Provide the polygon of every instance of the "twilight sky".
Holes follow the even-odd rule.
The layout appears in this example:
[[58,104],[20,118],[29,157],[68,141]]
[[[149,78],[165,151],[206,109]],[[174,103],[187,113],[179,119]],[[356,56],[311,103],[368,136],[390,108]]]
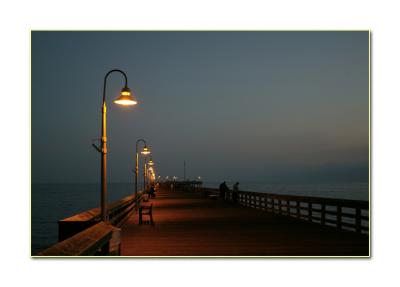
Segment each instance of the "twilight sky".
[[231,180],[269,182],[367,181],[368,174],[368,32],[32,32],[32,130],[32,182],[100,182],[100,154],[91,147],[92,139],[100,137],[102,88],[104,75],[111,69],[118,68],[127,72],[129,85],[140,103],[136,106],[127,108],[114,105],[112,101],[123,86],[123,77],[116,73],[109,76],[107,93],[108,154],[108,177],[110,182],[131,182],[133,177],[135,143],[138,138],[145,138],[152,149],[157,175],[183,177],[183,159],[187,164],[187,177],[192,178],[200,176],[207,181]]

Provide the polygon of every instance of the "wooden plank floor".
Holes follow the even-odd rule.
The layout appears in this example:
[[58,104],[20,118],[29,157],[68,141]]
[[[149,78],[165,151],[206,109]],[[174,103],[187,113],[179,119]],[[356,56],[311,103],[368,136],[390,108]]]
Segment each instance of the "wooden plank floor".
[[121,252],[123,256],[369,256],[369,241],[368,236],[349,232],[340,232],[333,228],[272,214],[223,201],[206,199],[201,198],[199,193],[159,191],[156,199],[152,199],[155,225],[138,225],[138,214],[134,214],[122,227]]

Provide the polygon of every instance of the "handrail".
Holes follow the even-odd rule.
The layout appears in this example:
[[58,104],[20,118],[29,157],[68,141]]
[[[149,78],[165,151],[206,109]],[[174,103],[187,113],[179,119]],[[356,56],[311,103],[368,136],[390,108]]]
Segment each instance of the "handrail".
[[[93,209],[77,214],[67,218],[62,219],[58,221],[58,241],[64,240],[88,228],[101,221],[101,212],[100,208],[93,208]],[[119,227],[122,225],[132,212],[134,212],[136,208],[136,202],[140,203],[142,199],[142,192],[137,192],[138,200],[136,201],[135,195],[131,195],[110,204],[108,210],[108,215],[109,221],[113,226]]]
[[108,208],[109,218],[108,222],[101,221],[101,212],[100,208],[95,208],[58,221],[59,229],[59,242],[38,254],[38,256],[69,256],[92,255],[119,255],[120,249],[120,227],[137,208],[136,204],[141,202],[143,198],[143,192],[138,192],[136,201],[136,195],[131,195],[114,202]]
[[39,253],[38,256],[80,256],[101,255],[105,255],[109,254],[110,250],[110,242],[113,238],[113,234],[120,232],[120,229],[114,227],[110,224],[101,221],[93,226],[65,240],[58,243]]

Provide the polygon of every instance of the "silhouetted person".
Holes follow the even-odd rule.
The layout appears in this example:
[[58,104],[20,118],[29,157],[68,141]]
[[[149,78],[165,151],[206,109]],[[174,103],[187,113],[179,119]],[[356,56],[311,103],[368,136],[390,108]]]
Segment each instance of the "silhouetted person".
[[221,183],[219,188],[220,192],[220,198],[224,200],[225,198],[226,193],[229,189],[228,186],[227,186],[225,181],[222,183]]
[[149,192],[150,197],[153,198],[155,197],[155,190],[154,185],[151,185]]
[[232,199],[234,203],[237,203],[238,196],[239,186],[239,182],[236,182],[233,186]]
[[224,183],[224,182],[220,184],[219,187],[219,196],[221,199],[224,198],[224,186],[223,188]]

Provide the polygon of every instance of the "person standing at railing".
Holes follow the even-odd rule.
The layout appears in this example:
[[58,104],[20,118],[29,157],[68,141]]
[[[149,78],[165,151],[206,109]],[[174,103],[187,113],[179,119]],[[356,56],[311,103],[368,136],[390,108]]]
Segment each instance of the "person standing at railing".
[[219,195],[220,199],[223,199],[224,197],[224,186],[223,188],[224,182],[220,184],[219,187]]
[[149,190],[149,194],[151,198],[155,198],[155,191],[154,184],[152,184]]
[[228,185],[227,187],[225,180],[224,182],[220,184],[219,188],[220,194],[220,199],[225,200],[225,196],[227,191],[229,191]]
[[233,185],[232,194],[232,199],[234,203],[237,203],[239,188],[239,182],[237,182]]

